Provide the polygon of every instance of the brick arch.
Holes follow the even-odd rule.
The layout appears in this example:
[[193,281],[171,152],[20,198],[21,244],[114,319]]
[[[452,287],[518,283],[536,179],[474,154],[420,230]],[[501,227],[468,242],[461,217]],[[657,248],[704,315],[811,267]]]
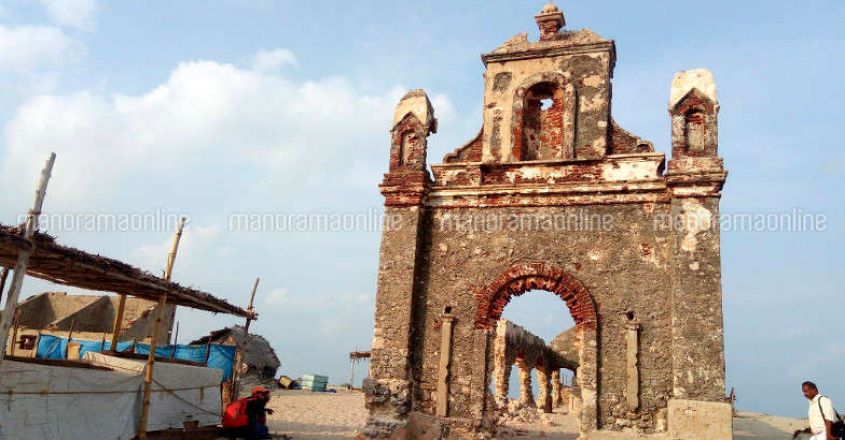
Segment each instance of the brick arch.
[[560,72],[549,71],[534,74],[522,81],[514,91],[512,101],[511,142],[511,158],[515,161],[525,160],[523,156],[524,142],[523,135],[525,127],[526,99],[529,90],[541,84],[548,84],[554,89],[558,89],[563,95],[563,105],[560,123],[562,124],[560,136],[560,143],[561,153],[565,157],[549,158],[550,159],[570,159],[575,157],[575,121],[577,113],[577,92],[573,83]]
[[477,310],[475,328],[486,329],[501,318],[504,309],[513,296],[518,296],[530,290],[545,290],[553,293],[566,302],[576,326],[583,329],[595,329],[598,321],[596,307],[592,297],[589,292],[579,280],[569,274],[561,268],[543,263],[519,263],[513,265],[480,291],[476,293]]

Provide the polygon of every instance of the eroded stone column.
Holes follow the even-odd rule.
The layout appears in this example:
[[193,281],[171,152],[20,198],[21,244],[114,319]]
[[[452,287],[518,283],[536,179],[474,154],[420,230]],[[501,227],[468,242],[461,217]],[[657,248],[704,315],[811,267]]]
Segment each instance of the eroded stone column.
[[552,410],[556,409],[560,406],[561,402],[561,393],[562,389],[560,375],[560,369],[554,369],[551,374],[552,398]]
[[496,385],[495,396],[498,400],[507,399],[509,388],[509,380],[512,369],[512,365],[508,363],[506,357],[496,360],[495,375]]
[[516,364],[519,370],[520,388],[520,395],[519,400],[524,406],[531,407],[537,407],[533,395],[531,372],[531,368],[525,363],[524,359],[518,359]]
[[552,400],[550,378],[550,374],[546,367],[538,367],[537,369],[539,385],[539,394],[537,404],[539,409],[546,413],[550,413],[552,408]]
[[509,390],[509,380],[512,369],[512,362],[508,359],[507,352],[507,346],[506,331],[507,325],[506,321],[500,321],[497,325],[497,331],[494,343],[493,355],[494,369],[494,377],[496,382],[495,397],[498,402],[506,401]]

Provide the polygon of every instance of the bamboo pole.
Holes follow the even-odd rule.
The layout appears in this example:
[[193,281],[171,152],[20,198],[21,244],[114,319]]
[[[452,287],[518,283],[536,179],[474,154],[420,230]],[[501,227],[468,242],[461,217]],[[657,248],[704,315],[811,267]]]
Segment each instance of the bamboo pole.
[[[0,323],[0,365],[4,357],[11,323],[18,301],[27,266],[33,250],[31,247],[20,252],[14,269],[11,283]],[[29,212],[22,237],[31,243],[32,238],[38,228],[38,221],[46,194],[46,190],[56,158],[56,154],[52,152],[41,173],[35,195],[32,208]]]
[[176,322],[176,327],[174,340],[172,346],[173,344],[173,349],[170,356],[170,359],[174,359],[176,355],[176,353],[178,346],[179,321]]
[[6,281],[8,276],[9,270],[7,267],[3,267],[2,272],[0,272],[0,301],[2,301],[3,291],[4,293]]
[[103,353],[105,350],[105,345],[106,337],[107,333],[104,332],[102,336],[101,341],[100,353]]
[[177,320],[176,325],[175,336],[173,342],[174,345],[178,345],[179,327],[179,323]]
[[[4,266],[0,275],[0,300],[2,300],[3,292],[5,290],[5,286],[9,271],[9,269]],[[14,342],[16,338],[16,335],[13,335],[12,342],[13,346],[11,355],[14,355]],[[17,323],[18,315],[19,310],[16,310],[15,317],[15,323]],[[17,327],[15,327],[14,332],[15,334],[17,331]]]
[[75,318],[71,320],[71,322],[68,335],[68,340],[69,342],[72,338],[73,333],[75,325]]
[[37,358],[37,353],[38,345],[40,341],[42,334],[40,330],[39,330],[36,337],[34,344],[33,351],[32,349],[30,358]]
[[244,335],[241,341],[238,341],[233,367],[232,382],[232,398],[235,399],[238,397],[240,390],[240,364],[242,361],[244,348],[244,344],[246,344],[249,336],[249,328],[254,316],[253,309],[253,305],[258,286],[260,282],[260,278],[256,278],[253,287],[247,309],[251,313],[246,319],[244,330]]
[[12,339],[10,350],[10,355],[13,356],[15,355],[15,350],[19,326],[20,314],[21,311],[18,308],[15,313],[13,328]]
[[112,334],[111,341],[110,352],[114,354],[117,350],[117,346],[122,328],[122,324],[125,308],[127,298],[127,294],[120,294],[117,312],[114,321]]
[[[138,434],[140,440],[145,440],[147,437],[147,427],[149,415],[156,347],[160,333],[162,321],[164,317],[168,292],[166,291],[160,296],[157,312],[156,320],[153,327],[152,332],[147,363],[145,370],[145,375],[142,405],[142,410],[139,423]],[[174,264],[182,234],[185,221],[185,217],[181,218],[172,242],[171,248],[167,258],[167,262],[164,275],[163,280],[170,281]]]
[[67,358],[69,349],[69,345],[72,340],[72,337],[75,325],[75,319],[72,319],[69,330],[68,337],[68,342],[66,346],[65,354],[65,358]]

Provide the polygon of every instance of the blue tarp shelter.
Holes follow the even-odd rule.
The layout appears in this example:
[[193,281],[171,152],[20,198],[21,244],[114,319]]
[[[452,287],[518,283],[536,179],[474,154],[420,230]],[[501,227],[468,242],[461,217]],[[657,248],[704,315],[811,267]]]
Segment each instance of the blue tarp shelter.
[[[178,345],[157,346],[156,351],[157,357],[171,358],[193,362],[222,370],[223,374],[222,381],[228,381],[232,375],[236,346],[213,344],[207,345]],[[68,339],[51,335],[40,335],[36,353],[36,358],[49,359],[62,359],[66,358]],[[110,350],[110,340],[104,343],[100,341],[83,340],[72,338],[73,342],[80,343],[80,355],[81,359],[89,351],[99,352]],[[138,343],[135,347],[134,353],[148,355],[150,348],[148,344]],[[133,345],[132,341],[118,342],[117,352],[131,351]],[[207,349],[208,351],[208,363],[205,362]]]

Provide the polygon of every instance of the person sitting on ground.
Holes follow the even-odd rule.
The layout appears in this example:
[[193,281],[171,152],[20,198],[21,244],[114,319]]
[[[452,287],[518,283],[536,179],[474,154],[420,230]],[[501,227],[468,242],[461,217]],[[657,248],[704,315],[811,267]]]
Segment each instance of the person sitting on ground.
[[265,408],[270,399],[270,392],[262,386],[256,386],[249,397],[236,400],[227,406],[223,419],[223,434],[230,438],[243,438],[247,440],[272,439],[266,423],[266,415],[275,413],[272,409]]
[[254,436],[246,440],[261,439],[267,439],[271,438],[266,422],[266,415],[274,413],[273,409],[265,408],[270,399],[270,391],[263,386],[257,385],[253,389],[250,397],[247,402],[247,413],[249,425],[252,429]]

